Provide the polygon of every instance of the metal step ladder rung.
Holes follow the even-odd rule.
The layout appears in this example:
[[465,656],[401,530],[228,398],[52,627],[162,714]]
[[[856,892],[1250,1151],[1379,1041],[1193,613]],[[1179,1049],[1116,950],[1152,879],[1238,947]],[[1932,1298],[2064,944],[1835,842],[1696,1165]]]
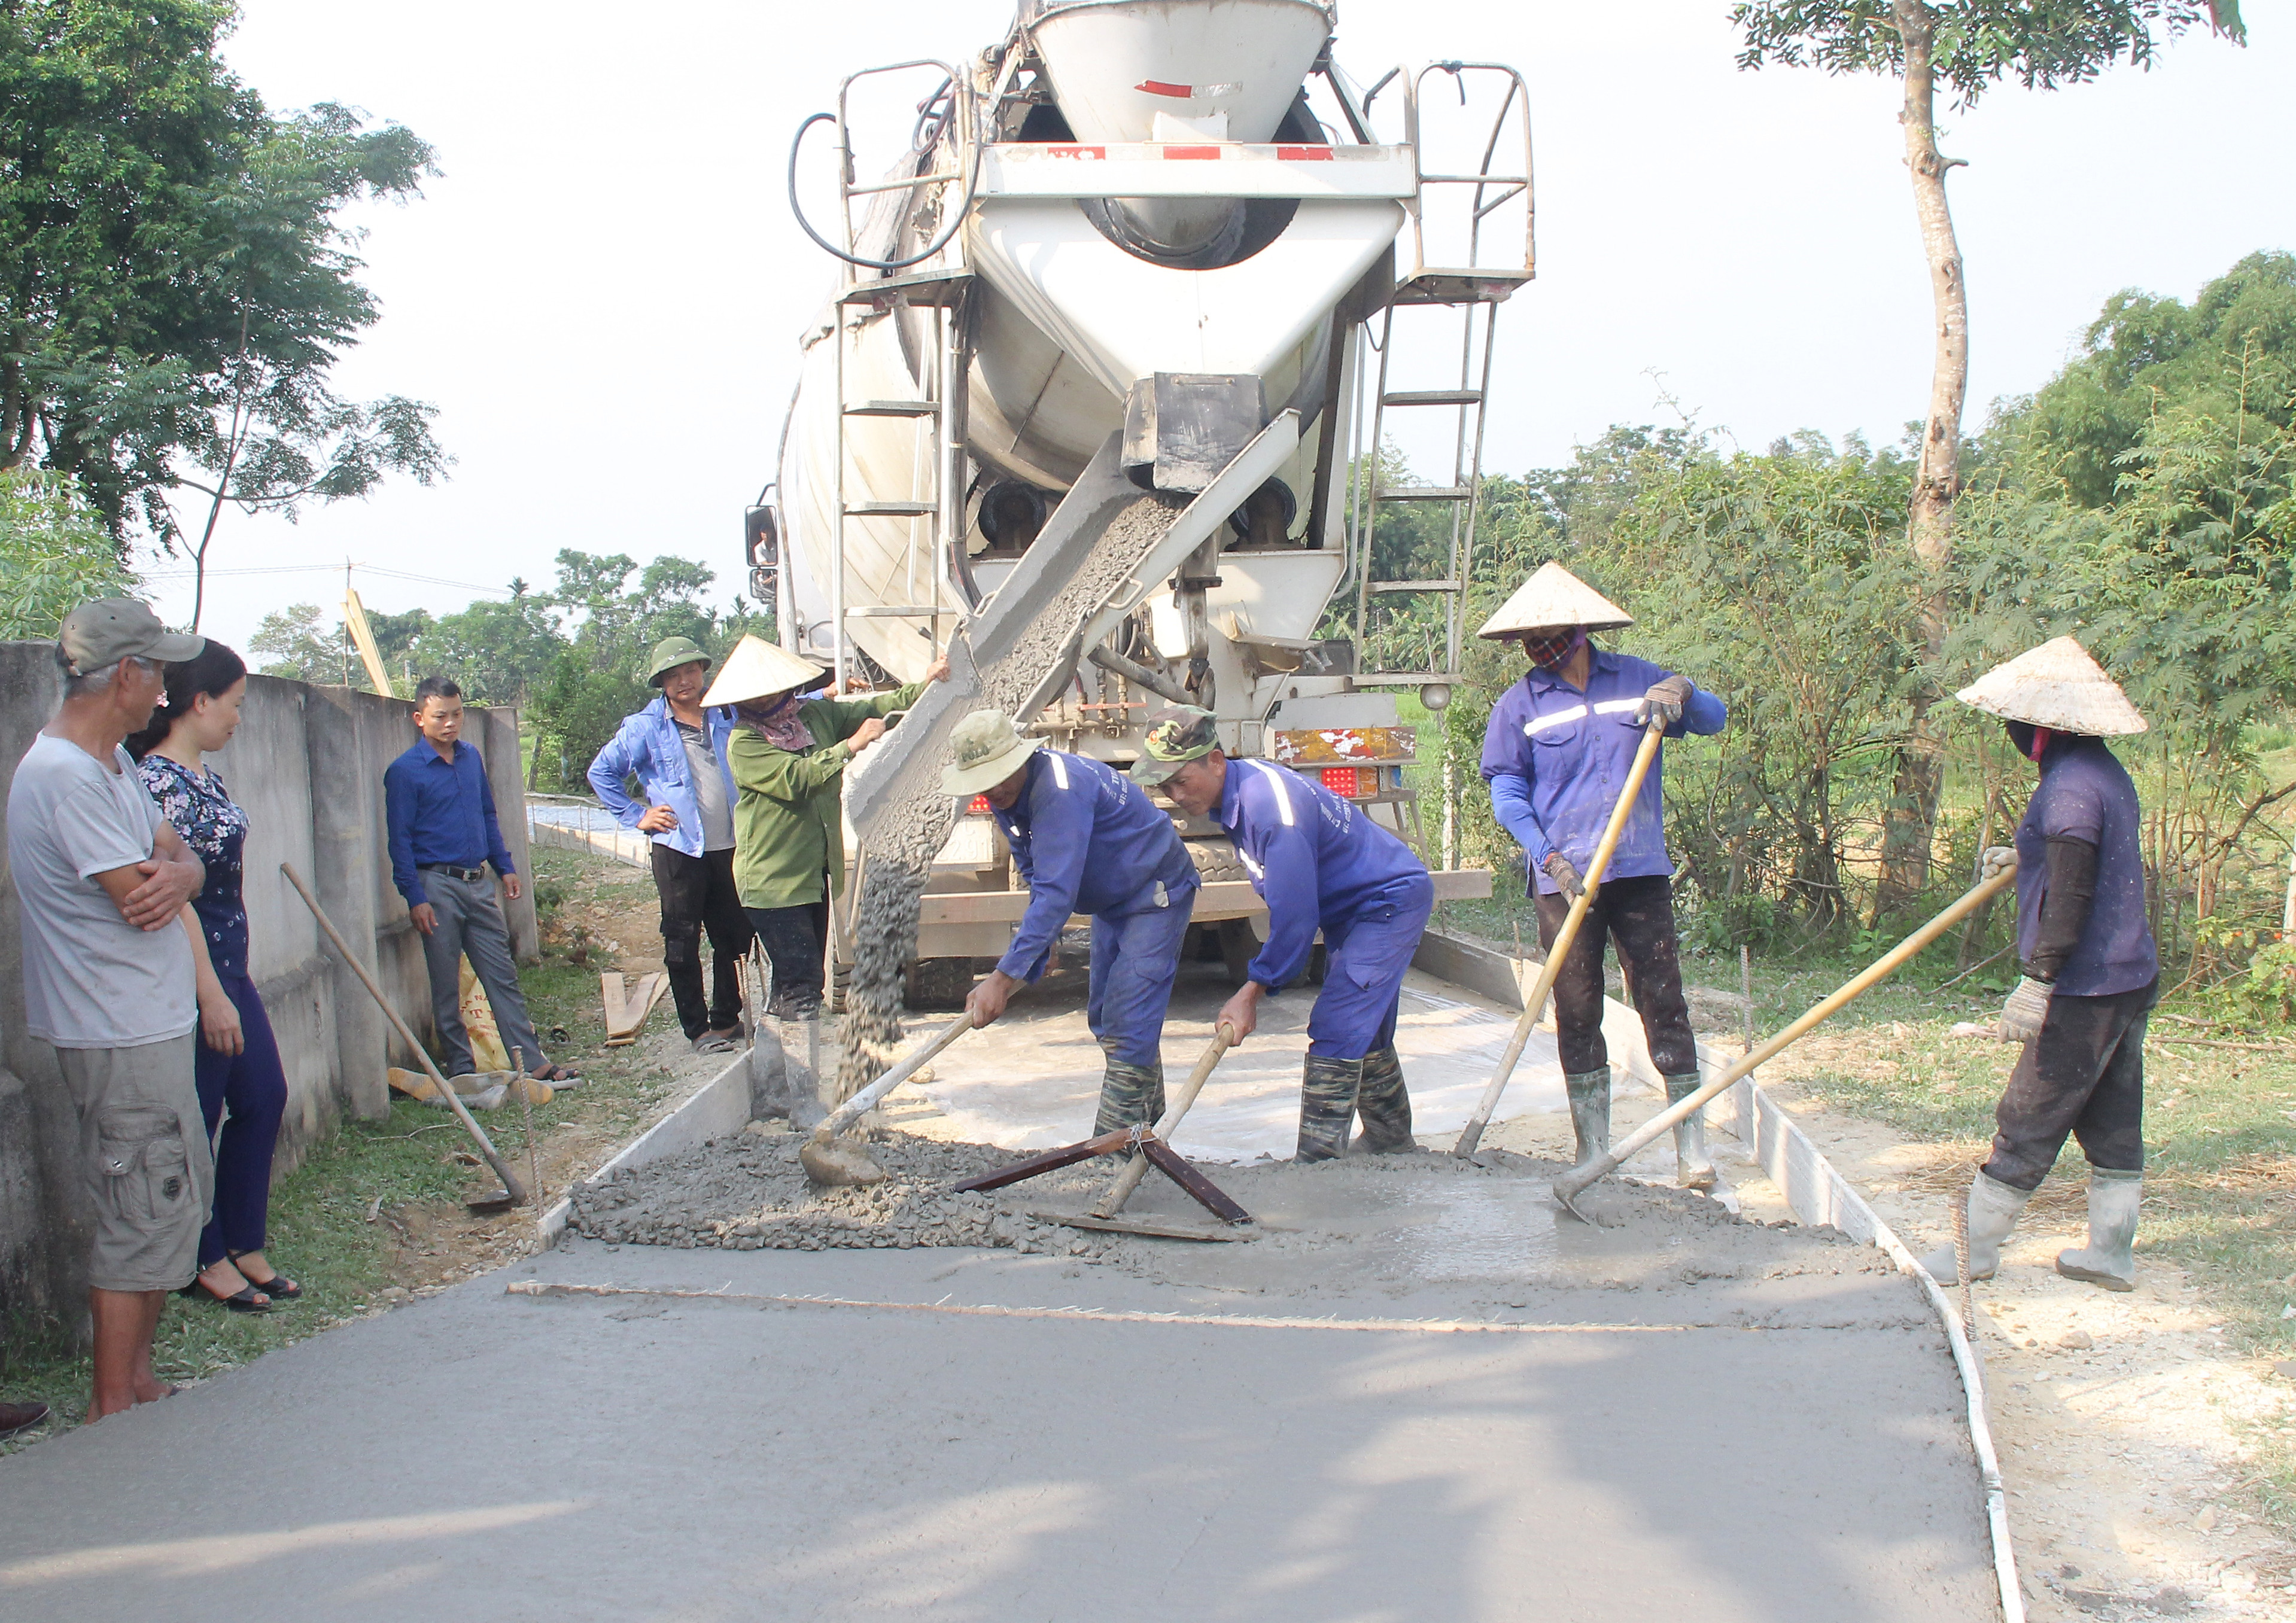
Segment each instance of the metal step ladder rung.
[[1369,590],[1374,594],[1431,593],[1456,593],[1462,590],[1461,582],[1451,579],[1407,579],[1404,580],[1374,581],[1369,584]]
[[844,414],[850,417],[905,417],[920,418],[938,415],[941,403],[931,400],[880,400],[873,399],[856,402],[843,408]]
[[1471,486],[1424,487],[1379,488],[1373,492],[1374,499],[1381,502],[1396,501],[1466,501],[1474,494]]
[[885,618],[933,618],[949,615],[954,611],[947,608],[939,608],[930,605],[873,605],[849,607],[845,611],[847,619]]
[[938,511],[938,504],[929,501],[876,501],[847,505],[843,511],[848,517],[925,517],[934,515]]
[[1483,399],[1482,390],[1474,389],[1390,391],[1382,396],[1382,404],[1388,406],[1429,406],[1480,405]]

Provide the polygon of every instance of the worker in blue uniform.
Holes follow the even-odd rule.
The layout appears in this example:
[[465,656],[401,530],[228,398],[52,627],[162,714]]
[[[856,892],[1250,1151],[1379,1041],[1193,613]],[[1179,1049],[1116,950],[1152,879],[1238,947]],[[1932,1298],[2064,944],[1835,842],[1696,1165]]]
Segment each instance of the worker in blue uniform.
[[1159,1119],[1164,1108],[1160,1035],[1199,881],[1176,826],[1123,773],[1089,758],[1049,750],[998,710],[980,710],[964,718],[952,732],[953,763],[943,773],[943,787],[953,796],[985,795],[1029,893],[1029,902],[1007,951],[967,1000],[976,1028],[1000,1018],[1015,989],[1041,977],[1059,933],[1077,912],[1092,918],[1087,1023],[1108,1057],[1094,1135]]
[[[1496,816],[1526,853],[1527,893],[1534,898],[1542,947],[1550,948],[1585,885],[1583,876],[1617,804],[1644,734],[1655,723],[1669,738],[1718,733],[1727,718],[1722,700],[1650,661],[1595,647],[1588,632],[1632,625],[1632,619],[1555,562],[1547,562],[1480,630],[1486,639],[1521,641],[1531,667],[1492,707],[1481,764]],[[1611,1074],[1602,1029],[1604,943],[1612,941],[1669,1101],[1682,1099],[1700,1086],[1695,1047],[1681,981],[1669,857],[1662,827],[1661,758],[1650,767],[1554,987],[1558,1045],[1580,1164],[1608,1151]],[[1717,1182],[1700,1114],[1676,1127],[1678,1184],[1708,1190]]]
[[1319,929],[1326,948],[1325,980],[1310,1013],[1296,1158],[1312,1162],[1348,1155],[1351,1121],[1359,1116],[1364,1131],[1354,1147],[1374,1153],[1415,1149],[1409,1098],[1395,1042],[1401,985],[1431,913],[1434,887],[1424,865],[1399,839],[1316,782],[1265,759],[1229,758],[1218,745],[1211,712],[1180,705],[1156,713],[1132,774],[1137,782],[1161,790],[1184,813],[1214,817],[1227,833],[1269,915],[1267,939],[1218,1018],[1244,1039],[1255,1030],[1259,1003],[1292,982],[1307,966]]

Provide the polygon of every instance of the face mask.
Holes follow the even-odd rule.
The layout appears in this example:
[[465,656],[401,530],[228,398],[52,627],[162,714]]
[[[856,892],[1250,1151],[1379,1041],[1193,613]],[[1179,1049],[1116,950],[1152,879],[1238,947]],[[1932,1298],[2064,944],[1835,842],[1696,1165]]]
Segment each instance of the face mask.
[[1541,669],[1554,670],[1567,662],[1587,638],[1582,628],[1574,627],[1565,631],[1550,634],[1527,635],[1522,640],[1526,652],[1532,664]]

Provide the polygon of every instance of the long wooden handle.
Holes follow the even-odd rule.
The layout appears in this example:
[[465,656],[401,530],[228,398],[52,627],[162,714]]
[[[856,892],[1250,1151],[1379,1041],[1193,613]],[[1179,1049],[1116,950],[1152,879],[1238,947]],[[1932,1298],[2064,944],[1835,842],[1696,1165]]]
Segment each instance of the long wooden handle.
[[417,1038],[388,1000],[376,980],[342,937],[308,886],[291,864],[282,862],[280,870],[305,901],[339,955],[354,971],[404,1042],[411,1048],[452,1111],[458,1116],[491,1168],[500,1176],[513,1205],[527,1203],[529,1194]]
[[1555,979],[1574,942],[1663,737],[1664,725],[1653,719],[1638,748],[1626,782],[1582,881],[1582,888],[1546,955],[1496,1069],[1455,1145],[1454,1154],[1463,1158],[1474,1153],[1533,1029],[1540,1020]]
[[2005,869],[1988,878],[1880,959],[1803,1014],[1777,1035],[1730,1066],[1723,1074],[1661,1111],[1610,1151],[1555,1179],[1554,1191],[1567,1206],[1572,1197],[1609,1173],[1882,980],[1885,979],[2014,880],[2014,862]]
[[[1169,1101],[1164,1115],[1155,1126],[1155,1136],[1168,1143],[1225,1053],[1240,1040],[1232,1026],[1224,1021],[1219,1024],[1213,1039],[1185,1081]],[[1092,1216],[1105,1219],[1118,1215],[1144,1179],[1150,1164],[1145,1154],[1135,1154],[1128,1162],[1105,1196],[1092,1209]]]
[[814,1129],[813,1141],[824,1144],[829,1142],[962,1035],[974,1028],[969,1012],[938,1032],[922,1045],[901,1060],[873,1082],[845,1101]]

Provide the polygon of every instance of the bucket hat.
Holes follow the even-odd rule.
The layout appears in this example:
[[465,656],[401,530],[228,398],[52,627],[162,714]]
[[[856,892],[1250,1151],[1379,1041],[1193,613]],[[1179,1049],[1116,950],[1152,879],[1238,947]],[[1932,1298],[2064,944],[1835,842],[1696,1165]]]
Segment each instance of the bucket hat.
[[706,707],[737,704],[791,691],[804,691],[829,680],[832,674],[812,662],[754,635],[744,635],[726,660],[701,701]]
[[1994,668],[1956,694],[1960,701],[1987,714],[2063,733],[2094,736],[2129,735],[2146,732],[2149,725],[2121,689],[2072,636],[2054,639]]
[[1555,561],[1542,564],[1477,633],[1485,639],[1502,640],[1531,632],[1576,627],[1596,631],[1634,625],[1634,619]]
[[85,676],[131,657],[176,663],[193,659],[205,648],[207,639],[197,635],[168,633],[156,614],[144,603],[128,597],[108,597],[81,604],[67,613],[60,625],[58,641],[74,676]]
[[951,738],[953,761],[941,774],[942,788],[952,796],[972,796],[994,787],[1020,770],[1035,752],[1046,747],[1043,740],[1026,737],[1009,716],[997,709],[980,709],[965,716],[953,729]]
[[657,643],[652,652],[644,680],[647,686],[660,687],[665,676],[679,667],[697,661],[708,666],[711,661],[705,650],[689,637],[671,636]]
[[1129,772],[1134,781],[1148,788],[1160,787],[1189,762],[1201,758],[1219,746],[1212,711],[1195,706],[1170,706],[1151,715],[1141,753]]

